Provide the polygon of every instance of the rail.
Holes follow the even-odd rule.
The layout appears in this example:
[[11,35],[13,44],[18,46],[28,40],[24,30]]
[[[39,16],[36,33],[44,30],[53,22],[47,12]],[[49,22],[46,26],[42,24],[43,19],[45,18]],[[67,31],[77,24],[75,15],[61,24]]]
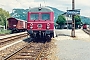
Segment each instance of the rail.
[[90,35],[90,30],[84,29],[82,30],[89,35]]
[[23,34],[18,34],[5,37],[0,39],[0,45],[2,45],[15,40],[23,37],[27,36],[27,33],[21,33]]
[[[48,58],[44,57],[45,56],[43,55],[47,53],[43,51],[47,49],[47,47],[44,47],[48,44],[40,43],[36,43],[32,42],[28,44],[22,48],[13,53],[5,58],[3,59],[6,60],[15,60],[13,59],[19,60],[17,59],[21,60],[19,59],[23,60],[27,59],[25,60],[41,60],[39,59],[43,60],[41,59],[46,59]],[[43,53],[43,52],[44,52],[44,53]]]

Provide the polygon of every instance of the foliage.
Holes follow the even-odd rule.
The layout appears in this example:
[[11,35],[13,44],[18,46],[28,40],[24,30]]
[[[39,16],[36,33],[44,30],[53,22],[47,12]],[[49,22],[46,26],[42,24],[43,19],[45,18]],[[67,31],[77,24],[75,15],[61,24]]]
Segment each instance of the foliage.
[[65,24],[66,20],[64,16],[63,15],[59,15],[56,21],[56,22],[59,26],[59,28],[63,28],[61,27]]
[[10,30],[6,30],[0,29],[0,34],[10,34],[11,31]]
[[77,16],[74,16],[75,20],[75,26],[77,29],[78,25],[82,24],[81,23],[81,19],[79,15],[75,15]]
[[66,21],[65,17],[63,15],[59,15],[57,20],[56,23],[60,25],[64,25]]
[[1,7],[0,9],[0,25],[5,26],[5,25],[7,22],[7,18],[11,17],[10,16],[9,12],[5,10],[4,11]]

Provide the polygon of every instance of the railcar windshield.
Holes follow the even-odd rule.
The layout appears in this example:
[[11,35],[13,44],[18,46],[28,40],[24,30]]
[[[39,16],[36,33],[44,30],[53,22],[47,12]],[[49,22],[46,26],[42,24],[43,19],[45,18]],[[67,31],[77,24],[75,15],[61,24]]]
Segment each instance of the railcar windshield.
[[42,20],[50,20],[50,14],[46,13],[42,13],[41,18],[42,16]]
[[35,13],[34,13],[30,15],[30,19],[33,20],[38,20],[39,18],[39,14]]

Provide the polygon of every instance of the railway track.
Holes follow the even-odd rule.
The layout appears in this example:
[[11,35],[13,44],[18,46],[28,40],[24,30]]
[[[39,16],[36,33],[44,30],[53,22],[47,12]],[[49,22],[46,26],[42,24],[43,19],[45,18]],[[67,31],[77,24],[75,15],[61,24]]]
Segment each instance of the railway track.
[[0,47],[2,47],[2,46],[15,41],[19,39],[27,36],[27,33],[22,33],[24,34],[19,34],[7,37],[8,38],[4,38],[0,39]]
[[30,42],[32,43],[28,43],[27,45],[13,53],[5,58],[3,59],[6,60],[47,60],[47,53],[49,45],[49,43],[38,43]]
[[90,30],[84,29],[83,30],[84,32],[90,35]]

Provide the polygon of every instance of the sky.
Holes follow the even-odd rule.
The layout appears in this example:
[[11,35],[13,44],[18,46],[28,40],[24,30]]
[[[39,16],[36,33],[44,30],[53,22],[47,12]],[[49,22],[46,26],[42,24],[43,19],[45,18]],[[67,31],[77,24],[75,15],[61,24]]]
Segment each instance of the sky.
[[[72,9],[72,0],[0,0],[0,8],[2,8],[10,12],[11,14],[12,10],[12,9],[17,8],[21,8],[28,9],[29,7],[33,8],[31,7],[36,7],[40,6],[40,4],[43,6],[49,6],[54,7],[62,11],[65,11],[65,13],[67,9],[70,10]],[[75,0],[75,9],[82,9],[80,11],[80,15],[88,17],[90,17],[90,0]]]

